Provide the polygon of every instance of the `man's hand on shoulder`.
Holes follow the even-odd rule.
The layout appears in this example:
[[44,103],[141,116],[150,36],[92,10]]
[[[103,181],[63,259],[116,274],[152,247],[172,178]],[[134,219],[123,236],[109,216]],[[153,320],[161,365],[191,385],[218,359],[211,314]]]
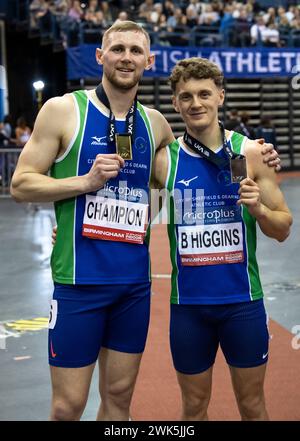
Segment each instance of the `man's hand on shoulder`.
[[264,139],[260,138],[255,140],[256,143],[259,144],[261,151],[262,156],[263,154],[263,161],[270,167],[274,167],[277,172],[281,170],[281,161],[278,153],[275,149],[272,143],[266,143]]
[[[246,157],[247,163],[248,176],[255,181],[257,181],[257,177],[262,175],[267,176],[274,177],[275,181],[275,173],[276,167],[274,163],[272,167],[266,159],[271,155],[273,155],[271,145],[265,143],[262,149],[262,144],[254,140],[248,140],[246,144],[244,149],[244,153]],[[267,152],[264,154],[261,152],[263,151]],[[272,159],[270,162],[274,162]]]

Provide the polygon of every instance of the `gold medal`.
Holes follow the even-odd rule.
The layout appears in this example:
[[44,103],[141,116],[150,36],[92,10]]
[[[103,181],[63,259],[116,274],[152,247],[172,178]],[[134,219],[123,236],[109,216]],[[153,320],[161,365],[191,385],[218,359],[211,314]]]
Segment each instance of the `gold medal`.
[[125,160],[132,160],[132,154],[131,135],[129,134],[116,134],[115,136],[117,153]]

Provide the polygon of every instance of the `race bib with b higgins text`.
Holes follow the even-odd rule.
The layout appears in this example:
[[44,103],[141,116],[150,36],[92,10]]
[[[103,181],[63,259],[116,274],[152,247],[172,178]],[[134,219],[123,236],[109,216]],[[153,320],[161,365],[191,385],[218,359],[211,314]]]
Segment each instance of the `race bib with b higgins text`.
[[235,223],[206,225],[188,226],[178,226],[178,232],[179,252],[181,259],[182,266],[194,266],[224,264],[237,263],[243,262],[244,258],[243,247],[243,239],[242,222]]

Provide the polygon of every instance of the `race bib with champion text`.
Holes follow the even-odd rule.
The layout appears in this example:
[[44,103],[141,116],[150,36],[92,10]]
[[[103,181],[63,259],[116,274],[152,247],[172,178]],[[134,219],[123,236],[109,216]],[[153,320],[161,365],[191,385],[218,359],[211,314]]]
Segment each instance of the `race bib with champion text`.
[[144,204],[99,196],[86,195],[86,200],[83,224],[82,235],[89,238],[105,240],[125,242],[137,244],[142,244],[146,233],[147,221],[148,205]]

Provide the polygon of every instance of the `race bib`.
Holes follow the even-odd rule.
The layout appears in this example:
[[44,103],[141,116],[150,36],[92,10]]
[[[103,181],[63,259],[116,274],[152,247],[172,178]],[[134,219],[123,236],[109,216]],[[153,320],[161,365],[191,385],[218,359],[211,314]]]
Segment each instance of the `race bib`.
[[50,329],[54,329],[56,324],[58,309],[58,307],[57,300],[53,300],[53,298],[51,301],[49,317],[49,321],[48,328]]
[[138,244],[142,244],[146,233],[148,205],[144,204],[130,202],[118,199],[106,198],[102,196],[98,196],[86,195],[86,200],[83,224],[82,235],[89,238],[114,241],[126,242]]
[[238,263],[243,262],[244,258],[243,245],[243,234],[242,225],[239,221],[238,223],[219,224],[209,225],[183,226],[178,226],[178,246],[182,266],[195,266],[223,264]]

